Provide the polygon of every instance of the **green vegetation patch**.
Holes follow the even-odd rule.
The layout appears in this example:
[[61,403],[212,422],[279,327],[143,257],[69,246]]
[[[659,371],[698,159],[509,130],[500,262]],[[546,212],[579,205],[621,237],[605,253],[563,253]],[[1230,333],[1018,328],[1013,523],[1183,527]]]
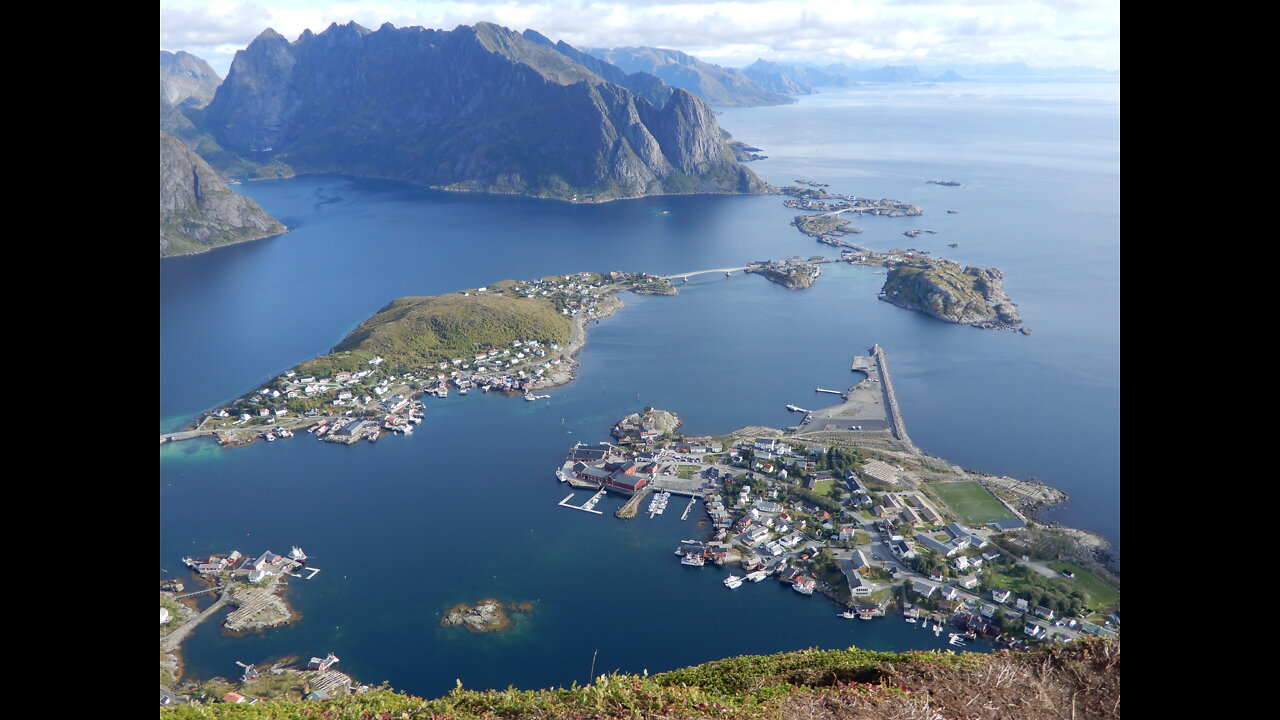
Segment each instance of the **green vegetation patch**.
[[1091,605],[1099,609],[1107,609],[1118,605],[1120,601],[1120,592],[1089,571],[1077,565],[1061,562],[1048,564],[1053,569],[1059,572],[1068,571],[1074,573],[1074,578],[1062,578],[1062,582],[1081,589],[1088,595]]
[[407,370],[462,357],[470,361],[474,353],[509,346],[513,340],[528,339],[566,344],[572,332],[572,322],[546,298],[527,298],[489,293],[453,294],[428,297],[406,297],[395,300],[356,328],[328,355],[302,364],[298,369],[299,374],[328,375],[337,371],[362,369],[373,356],[382,356],[391,368]]
[[946,505],[952,509],[963,523],[971,525],[981,525],[1002,520],[1016,519],[1014,515],[980,483],[976,481],[963,481],[932,484],[928,486]]

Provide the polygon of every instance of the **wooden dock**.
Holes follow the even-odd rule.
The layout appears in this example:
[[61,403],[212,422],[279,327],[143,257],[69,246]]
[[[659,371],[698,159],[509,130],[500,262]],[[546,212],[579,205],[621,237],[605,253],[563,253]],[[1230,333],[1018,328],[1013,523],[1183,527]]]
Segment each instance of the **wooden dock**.
[[569,504],[568,501],[573,498],[573,493],[571,493],[558,503],[561,506],[596,514],[603,515],[603,512],[594,509],[594,504],[608,491],[601,489],[593,497],[585,502],[580,506]]
[[690,510],[697,501],[698,497],[696,496],[691,496],[689,502],[683,512],[680,519],[683,521],[685,521]]

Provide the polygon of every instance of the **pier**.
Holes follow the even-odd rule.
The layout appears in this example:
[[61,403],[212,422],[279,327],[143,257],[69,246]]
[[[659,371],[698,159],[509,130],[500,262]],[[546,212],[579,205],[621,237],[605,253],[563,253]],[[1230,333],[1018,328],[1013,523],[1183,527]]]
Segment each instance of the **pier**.
[[595,510],[594,507],[607,491],[601,488],[598,492],[580,506],[571,505],[568,501],[573,498],[573,492],[566,496],[558,505],[565,507],[584,511],[600,515],[604,515],[602,511]]
[[652,492],[654,485],[650,484],[642,488],[631,496],[625,504],[615,512],[615,517],[621,519],[629,519],[635,517],[638,512],[638,508],[645,497]]
[[815,388],[815,392],[826,393],[838,395],[842,395],[846,394],[838,391],[826,389],[818,387],[819,388]]
[[682,514],[680,519],[683,521],[687,520],[687,515],[698,499],[696,495],[691,497]]

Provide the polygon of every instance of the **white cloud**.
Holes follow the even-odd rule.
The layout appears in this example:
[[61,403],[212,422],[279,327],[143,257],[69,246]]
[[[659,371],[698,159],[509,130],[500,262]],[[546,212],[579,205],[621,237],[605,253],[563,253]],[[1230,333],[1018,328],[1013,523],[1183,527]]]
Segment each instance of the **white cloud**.
[[244,47],[268,25],[292,39],[308,28],[319,33],[332,22],[355,21],[373,29],[385,22],[445,29],[487,20],[518,30],[529,28],[579,47],[659,46],[678,49],[721,64],[743,64],[761,56],[771,60],[827,62],[854,60],[881,63],[975,62],[1021,60],[1031,65],[1075,64],[1083,57],[1109,69],[1119,68],[1119,6],[1117,0],[856,0],[838,3],[815,0],[735,0],[731,2],[700,2],[693,0],[378,0],[368,3],[291,0],[161,0],[161,48],[187,51],[205,58],[221,73],[230,65],[229,46]]

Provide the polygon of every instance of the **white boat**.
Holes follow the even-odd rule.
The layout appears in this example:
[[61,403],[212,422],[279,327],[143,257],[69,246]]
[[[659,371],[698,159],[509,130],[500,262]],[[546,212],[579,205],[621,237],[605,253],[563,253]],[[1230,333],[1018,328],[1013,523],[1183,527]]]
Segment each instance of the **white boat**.
[[724,580],[724,584],[730,589],[738,589],[743,583],[743,578],[732,574]]
[[687,554],[683,558],[681,562],[684,565],[700,567],[705,565],[705,560],[701,555]]
[[290,559],[300,562],[306,561],[308,557],[300,547],[296,546],[293,546],[289,554]]
[[851,610],[837,614],[841,617],[848,619],[853,619],[859,616],[857,613]]
[[917,622],[917,618],[913,617],[908,617],[904,620],[909,623],[915,623]]
[[746,579],[757,583],[763,580],[768,576],[768,572],[764,570],[759,570],[746,575]]

